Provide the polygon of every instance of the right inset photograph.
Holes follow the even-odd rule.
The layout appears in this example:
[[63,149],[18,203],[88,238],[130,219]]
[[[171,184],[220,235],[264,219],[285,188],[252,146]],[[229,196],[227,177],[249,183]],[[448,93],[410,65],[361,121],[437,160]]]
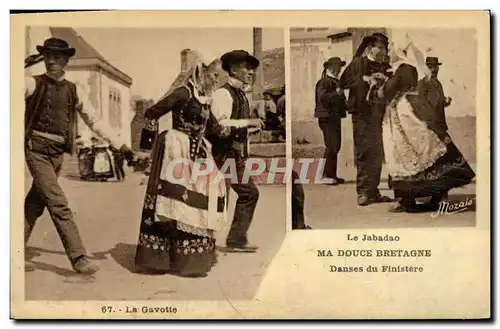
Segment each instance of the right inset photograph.
[[477,42],[475,29],[412,28],[314,27],[297,27],[290,30],[290,104],[287,109],[291,120],[292,155],[295,161],[292,194],[292,229],[334,229],[448,227],[472,227],[476,225],[476,142]]

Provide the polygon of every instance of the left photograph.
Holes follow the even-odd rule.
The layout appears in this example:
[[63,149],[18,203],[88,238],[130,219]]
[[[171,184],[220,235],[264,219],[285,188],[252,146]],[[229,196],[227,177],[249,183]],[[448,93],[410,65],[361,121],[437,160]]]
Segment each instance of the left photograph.
[[286,187],[270,170],[272,159],[284,159],[286,155],[284,29],[260,28],[94,28],[30,26],[26,28],[25,87],[25,192],[24,215],[25,259],[25,300],[143,300],[166,299],[199,300],[252,299],[284,238],[286,222]]

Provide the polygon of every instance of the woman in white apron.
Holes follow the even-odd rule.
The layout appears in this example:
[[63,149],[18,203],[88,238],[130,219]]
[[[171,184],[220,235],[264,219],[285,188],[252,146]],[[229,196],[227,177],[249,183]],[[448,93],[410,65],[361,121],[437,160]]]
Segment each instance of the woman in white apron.
[[[379,93],[379,97],[383,97],[388,103],[383,122],[383,138],[385,158],[392,181],[395,197],[400,199],[399,204],[390,210],[394,212],[413,212],[421,209],[433,210],[450,189],[469,184],[475,175],[473,171],[448,134],[439,134],[431,129],[432,123],[420,114],[427,113],[433,109],[426,108],[427,104],[423,95],[418,94],[418,80],[429,78],[430,72],[425,63],[424,54],[410,41],[405,48],[391,47],[391,64],[394,74],[387,81]],[[431,197],[431,202],[423,207],[417,206],[416,199],[421,197]]]
[[160,121],[159,133],[154,140],[151,156],[151,165],[141,221],[135,264],[143,269],[174,273],[183,276],[205,276],[216,262],[215,241],[215,233],[228,225],[225,214],[226,190],[224,180],[219,177],[215,166],[210,174],[199,177],[195,182],[191,179],[194,161],[201,160],[213,161],[210,144],[204,137],[206,129],[212,129],[211,125],[217,125],[210,113],[210,93],[216,86],[220,69],[220,62],[203,63],[198,53],[189,49],[182,52],[185,61],[181,72],[163,99],[146,111],[145,115],[147,120],[163,120],[170,112],[172,116],[172,129],[164,130]]

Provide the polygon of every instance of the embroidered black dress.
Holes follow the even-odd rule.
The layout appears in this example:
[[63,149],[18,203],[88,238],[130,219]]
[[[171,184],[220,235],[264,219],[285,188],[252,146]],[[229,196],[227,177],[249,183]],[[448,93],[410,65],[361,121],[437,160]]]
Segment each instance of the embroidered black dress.
[[446,153],[425,170],[410,176],[403,176],[393,177],[392,186],[395,192],[395,197],[411,199],[431,196],[439,198],[447,193],[451,189],[469,184],[476,175],[456,146],[447,132],[442,129],[437,129],[432,115],[433,109],[429,107],[429,102],[424,98],[427,96],[418,93],[418,75],[415,68],[407,64],[403,64],[398,67],[395,73],[387,82],[384,89],[384,95],[385,99],[390,101],[389,107],[397,107],[398,101],[401,97],[405,96],[417,118],[426,123],[428,128],[433,131],[446,146]]
[[[177,205],[186,215],[206,213],[208,209],[208,196],[180,185],[174,184],[162,178],[161,175],[165,152],[169,152],[173,148],[184,147],[176,145],[166,145],[167,131],[161,133],[154,139],[152,150],[152,162],[142,214],[139,238],[135,260],[135,264],[142,268],[170,272],[183,276],[205,276],[216,262],[215,239],[211,230],[203,229],[179,222],[176,218],[169,218],[165,215],[158,217],[158,199],[163,197],[172,200],[172,205]],[[185,86],[175,90],[167,97],[151,108],[146,113],[146,119],[155,120],[172,111],[173,125],[173,131],[188,137],[188,157],[193,161],[198,158],[207,159],[207,146],[200,131],[203,124],[202,110],[203,106],[193,95],[192,86]],[[222,214],[225,206],[224,197],[219,197],[217,201],[217,213]],[[215,124],[212,116],[209,120],[209,125]]]

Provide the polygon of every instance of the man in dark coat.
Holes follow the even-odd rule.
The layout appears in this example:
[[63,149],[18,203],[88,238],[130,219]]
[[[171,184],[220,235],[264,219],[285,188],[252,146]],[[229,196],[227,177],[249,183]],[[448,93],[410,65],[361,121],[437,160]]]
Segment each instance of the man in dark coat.
[[372,35],[364,38],[353,59],[341,76],[341,88],[349,90],[348,105],[348,111],[352,116],[354,145],[356,156],[358,205],[363,206],[379,202],[390,202],[391,198],[381,195],[378,188],[382,169],[383,159],[382,122],[385,106],[383,100],[378,100],[370,84],[375,77],[386,72],[387,68],[384,59],[388,49],[388,38],[379,32]]
[[279,134],[280,141],[284,141],[286,138],[286,93],[285,95],[286,89],[284,85],[281,89],[281,95],[278,99],[276,103],[277,111],[277,116],[280,123],[279,124],[280,136]]
[[237,173],[231,173],[232,179],[226,180],[238,196],[232,224],[226,242],[228,251],[241,252],[255,252],[258,248],[248,243],[247,232],[253,219],[260,192],[250,176],[247,182],[242,181],[248,155],[248,148],[249,127],[254,126],[261,128],[263,124],[260,119],[250,119],[250,105],[245,93],[245,87],[252,84],[255,70],[259,65],[259,60],[243,50],[235,50],[225,54],[221,57],[222,67],[229,75],[229,79],[227,83],[213,93],[211,111],[223,130],[215,136],[208,132],[207,136],[211,143],[214,159],[219,169],[222,169],[226,161],[235,161]]
[[[89,261],[72,212],[68,205],[68,201],[58,181],[63,162],[64,153],[72,153],[75,137],[76,114],[78,114],[91,129],[112,145],[122,151],[128,160],[132,160],[134,154],[122,139],[104,122],[100,121],[93,116],[94,111],[88,97],[83,90],[71,82],[65,79],[64,69],[70,59],[75,53],[75,49],[70,47],[63,39],[51,38],[44,42],[44,46],[38,46],[37,50],[43,58],[47,70],[45,74],[25,78],[25,98],[26,102],[25,117],[25,157],[28,168],[33,178],[32,186],[25,199],[25,243],[26,245],[37,220],[47,208],[59,235],[71,264],[75,271],[85,274],[91,274],[98,271],[98,267]],[[25,261],[25,271],[36,270],[33,262]]]
[[343,89],[340,88],[340,80],[338,79],[341,69],[346,63],[338,57],[333,57],[324,63],[324,68],[322,78],[317,82],[315,90],[315,99],[316,103],[314,116],[318,119],[319,126],[322,131],[324,138],[324,142],[326,147],[324,157],[326,159],[324,176],[333,180],[332,185],[343,184],[345,180],[337,176],[337,170],[338,156],[341,146],[341,120],[346,117],[347,105]]
[[442,136],[447,133],[448,128],[446,120],[445,108],[449,106],[452,101],[450,97],[446,97],[441,83],[438,78],[439,69],[442,64],[437,57],[426,57],[426,63],[431,72],[431,75],[430,79],[420,79],[418,89],[420,95],[422,95],[426,102],[427,102],[432,113],[416,113],[423,118],[422,119],[426,121],[429,127],[440,136]]
[[305,196],[303,187],[301,183],[297,182],[299,176],[296,171],[292,171],[292,191],[291,195],[292,201],[291,199],[292,213],[292,230],[299,229],[312,229],[310,226],[306,225],[304,212]]

